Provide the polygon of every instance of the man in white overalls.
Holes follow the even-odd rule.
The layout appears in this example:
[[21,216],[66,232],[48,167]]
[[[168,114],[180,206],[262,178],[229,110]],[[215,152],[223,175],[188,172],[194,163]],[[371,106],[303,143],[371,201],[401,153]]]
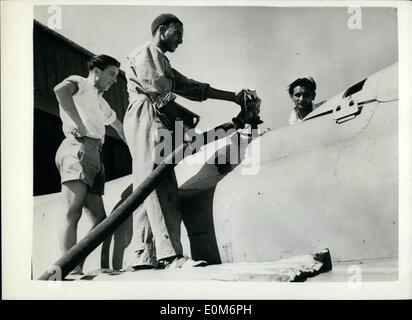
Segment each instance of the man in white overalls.
[[[153,156],[155,152],[156,145],[160,145],[159,130],[169,130],[159,117],[158,111],[176,98],[175,94],[196,101],[201,101],[211,98],[235,102],[241,106],[243,97],[242,92],[236,93],[214,89],[208,83],[201,83],[187,78],[172,68],[169,61],[165,55],[166,52],[173,52],[182,43],[183,33],[183,23],[175,16],[171,14],[162,14],[153,21],[151,28],[153,38],[151,42],[145,44],[132,51],[127,57],[130,63],[126,71],[129,99],[129,105],[124,120],[124,127],[125,135],[133,160],[133,188],[137,188],[146,177],[150,174],[157,164]],[[154,268],[176,268],[199,265],[200,264],[184,256],[180,239],[182,216],[175,173],[173,171],[165,177],[155,190],[135,212],[133,218],[133,236],[124,256],[124,268],[131,267],[135,269]]]

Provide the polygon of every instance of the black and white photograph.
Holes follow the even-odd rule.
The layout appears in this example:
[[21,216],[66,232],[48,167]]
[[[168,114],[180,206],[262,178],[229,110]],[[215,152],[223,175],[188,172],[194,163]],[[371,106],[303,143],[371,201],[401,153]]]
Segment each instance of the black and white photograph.
[[[412,7],[406,2],[285,2],[281,1],[209,3],[139,2],[40,2],[14,3],[6,1],[2,5],[2,87],[2,252],[11,259],[3,267],[3,281],[9,297],[44,299],[106,299],[280,299],[356,299],[411,298],[411,247],[410,186],[411,178],[410,77],[406,71],[410,65],[410,41],[405,41]],[[10,16],[12,10],[22,10],[17,24]],[[17,264],[20,280],[12,285],[11,280]],[[7,35],[14,31],[17,41]]]

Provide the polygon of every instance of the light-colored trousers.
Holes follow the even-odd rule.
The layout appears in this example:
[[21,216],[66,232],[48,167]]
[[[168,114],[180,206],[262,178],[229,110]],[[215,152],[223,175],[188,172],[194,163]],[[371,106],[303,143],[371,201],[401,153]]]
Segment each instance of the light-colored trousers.
[[[123,267],[146,265],[155,265],[158,260],[183,253],[180,237],[182,217],[177,182],[174,169],[169,174],[165,175],[158,187],[154,190],[140,207],[133,213],[133,235],[131,241],[124,254]],[[165,128],[160,119],[156,116],[154,107],[149,99],[141,99],[130,104],[125,115],[123,123],[125,136],[132,157],[133,189],[135,190],[140,184],[153,170],[157,164],[154,158],[155,148],[159,143],[159,129]]]

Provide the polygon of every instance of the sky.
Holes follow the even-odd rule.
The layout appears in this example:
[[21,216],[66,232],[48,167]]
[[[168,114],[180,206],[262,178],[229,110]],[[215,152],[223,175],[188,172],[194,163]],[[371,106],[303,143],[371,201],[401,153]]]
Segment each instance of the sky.
[[[356,17],[359,29],[349,28],[355,17],[353,11],[349,12],[347,7],[338,8],[282,7],[261,7],[165,6],[86,5],[80,6],[61,6],[61,28],[56,31],[94,53],[105,53],[113,56],[121,62],[123,70],[127,63],[125,58],[133,49],[151,39],[150,24],[159,13],[169,12],[178,16],[184,22],[184,33],[183,44],[173,53],[166,53],[173,67],[190,78],[205,82],[218,89],[238,92],[243,88],[255,89],[262,101],[261,106],[262,129],[286,126],[293,106],[287,91],[287,85],[298,77],[312,76],[318,85],[316,101],[328,99],[368,76],[396,62],[398,57],[397,11],[391,8],[362,8]],[[228,121],[238,113],[238,107],[230,102],[210,100],[201,103],[179,98],[178,102],[199,115],[201,119],[198,128],[204,130]],[[51,16],[47,6],[34,6],[34,18],[47,26]]]

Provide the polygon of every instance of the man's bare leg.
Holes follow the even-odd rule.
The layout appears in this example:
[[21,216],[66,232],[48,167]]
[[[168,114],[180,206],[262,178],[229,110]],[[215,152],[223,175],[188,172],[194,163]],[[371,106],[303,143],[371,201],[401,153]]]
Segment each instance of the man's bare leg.
[[90,231],[106,218],[106,215],[102,197],[103,196],[99,195],[88,193],[85,198],[84,205],[85,211],[88,217],[91,224]]
[[[87,185],[80,181],[70,181],[62,183],[62,191],[63,213],[60,220],[60,247],[62,252],[65,253],[75,245],[77,241],[77,228],[82,212],[83,206],[87,192]],[[82,263],[74,270],[80,272],[81,272]]]
[[[90,224],[90,229],[87,231],[89,232],[101,223],[106,217],[105,209],[103,203],[102,196],[90,193],[88,193],[85,198],[84,207],[86,213]],[[109,257],[103,258],[103,251],[101,251],[102,255],[100,259],[101,268],[103,264],[109,263]],[[107,262],[103,262],[106,258]]]

